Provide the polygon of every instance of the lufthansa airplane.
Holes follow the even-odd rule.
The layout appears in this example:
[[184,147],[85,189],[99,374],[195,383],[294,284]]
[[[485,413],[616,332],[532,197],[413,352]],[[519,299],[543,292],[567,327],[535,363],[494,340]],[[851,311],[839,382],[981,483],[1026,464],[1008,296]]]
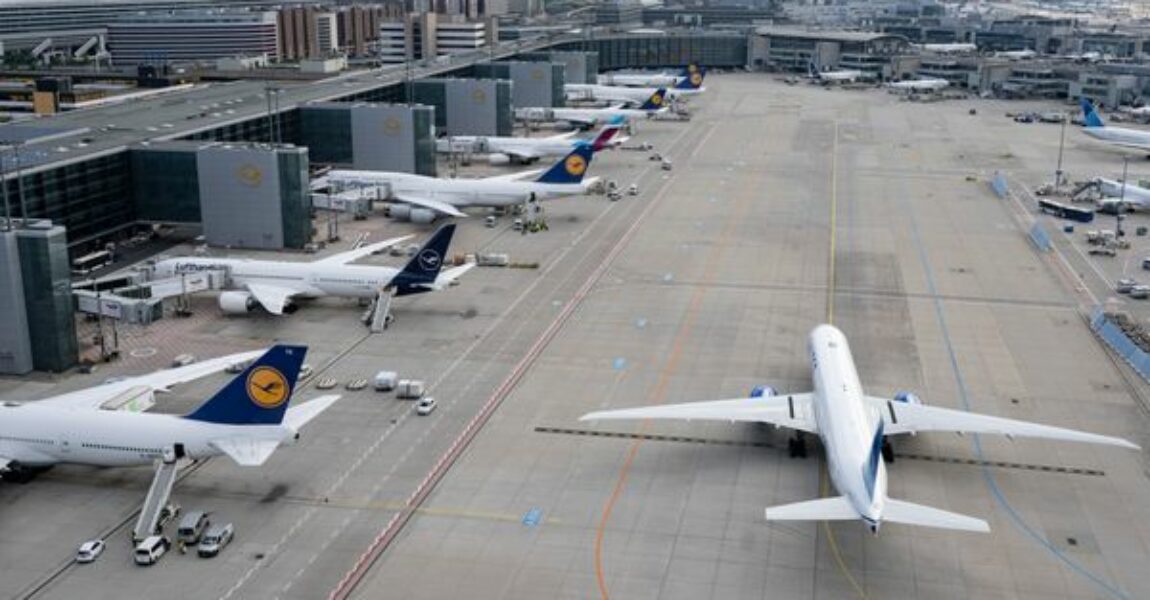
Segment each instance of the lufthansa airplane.
[[[876,535],[883,521],[913,525],[988,533],[989,525],[983,520],[887,497],[887,476],[883,458],[885,436],[930,431],[996,434],[1114,445],[1138,450],[1138,446],[1120,438],[924,405],[911,393],[899,393],[893,400],[868,396],[863,392],[847,341],[843,333],[833,326],[824,324],[815,328],[808,338],[814,392],[778,395],[771,388],[759,387],[747,398],[596,412],[582,416],[581,420],[616,419],[662,419],[736,421],[768,423],[818,435],[824,447],[831,480],[839,496],[766,508],[766,520],[862,520]],[[800,438],[791,440],[791,454],[806,455]]]
[[539,174],[540,169],[476,179],[462,178],[447,179],[400,172],[334,170],[316,183],[341,189],[377,187],[388,201],[410,206],[409,214],[412,221],[430,219],[440,215],[455,216],[467,216],[461,209],[465,207],[514,207],[538,201],[587,193],[588,189],[598,178],[583,180],[595,150],[588,144],[579,144],[564,157],[532,181],[522,181],[527,177]]
[[679,74],[667,73],[609,73],[598,75],[597,80],[599,85],[633,87],[669,87],[674,86],[685,80],[690,81],[695,80],[701,85],[704,73],[702,68],[692,63],[683,68]]
[[627,139],[615,137],[623,125],[623,119],[619,118],[614,121],[605,123],[595,138],[590,141],[574,137],[579,131],[572,131],[552,136],[540,138],[497,136],[453,136],[437,139],[436,150],[440,153],[464,153],[487,154],[489,164],[496,166],[512,164],[529,164],[545,157],[563,157],[580,145],[589,145],[595,153],[621,144]]
[[[288,407],[307,348],[300,346],[277,345],[266,351],[242,353],[68,393],[37,401],[0,403],[0,471],[6,478],[23,476],[57,464],[74,464],[107,467],[151,465],[157,459],[173,456],[197,459],[226,455],[242,466],[261,466],[278,447],[296,442],[300,429],[339,399],[338,395],[323,396],[296,406]],[[251,365],[193,412],[183,416],[103,409],[103,405],[127,394],[149,394],[168,390],[172,386],[225,370],[230,365],[254,359]]]
[[386,240],[317,260],[305,262],[203,257],[184,257],[161,260],[153,266],[156,276],[164,277],[215,269],[228,270],[231,289],[219,294],[219,307],[227,314],[244,314],[261,307],[275,316],[295,312],[295,299],[324,297],[377,298],[381,291],[391,290],[395,297],[442,290],[473,267],[471,263],[441,271],[455,228],[455,224],[446,224],[439,229],[402,269],[376,265],[354,265],[349,263],[411,238],[407,236]]

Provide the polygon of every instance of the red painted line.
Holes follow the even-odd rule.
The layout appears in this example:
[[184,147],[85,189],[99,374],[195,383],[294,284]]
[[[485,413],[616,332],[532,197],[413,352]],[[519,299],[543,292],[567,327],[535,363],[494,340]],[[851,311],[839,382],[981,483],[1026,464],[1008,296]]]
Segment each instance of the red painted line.
[[596,269],[564,307],[560,313],[534,343],[525,355],[472,419],[408,499],[405,506],[394,516],[330,593],[329,600],[345,600],[365,578],[369,570],[396,537],[478,433],[513,388],[521,381],[527,370],[538,358],[582,301],[618,256],[634,235],[640,225],[664,196],[670,180],[666,180],[663,188],[657,197],[648,204]]

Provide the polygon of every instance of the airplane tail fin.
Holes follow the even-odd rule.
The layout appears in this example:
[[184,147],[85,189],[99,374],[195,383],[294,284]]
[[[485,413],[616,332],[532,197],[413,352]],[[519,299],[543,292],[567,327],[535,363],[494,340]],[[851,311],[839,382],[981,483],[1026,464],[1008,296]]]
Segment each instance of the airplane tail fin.
[[640,107],[640,110],[651,111],[661,110],[665,108],[665,101],[666,89],[661,87],[656,90]]
[[853,507],[847,498],[843,496],[838,496],[769,507],[765,511],[765,518],[770,521],[811,521],[834,520],[853,520],[861,518],[859,514]]
[[435,282],[444,263],[456,226],[453,222],[440,227],[415,255],[393,279],[391,283],[396,289],[398,295],[428,291],[427,285]]
[[225,425],[275,425],[281,423],[296,383],[307,350],[305,346],[276,345],[257,359],[216,394],[194,411],[183,418]]
[[578,144],[570,153],[547,170],[535,181],[539,183],[562,184],[575,184],[580,183],[591,162],[593,154],[593,148],[586,144]]
[[613,119],[602,127],[598,135],[594,139],[591,144],[592,150],[596,152],[600,151],[606,148],[610,145],[612,139],[617,135],[621,128],[623,119],[619,118]]
[[698,89],[702,87],[703,82],[705,75],[705,70],[697,65],[693,63],[688,65],[673,88],[680,90],[687,90]]
[[883,521],[920,526],[985,533],[990,531],[989,525],[983,520],[926,506],[898,500],[886,498],[882,517]]
[[1093,104],[1088,98],[1082,97],[1080,100],[1081,107],[1084,113],[1085,123],[1085,127],[1104,127],[1104,123],[1097,113]]

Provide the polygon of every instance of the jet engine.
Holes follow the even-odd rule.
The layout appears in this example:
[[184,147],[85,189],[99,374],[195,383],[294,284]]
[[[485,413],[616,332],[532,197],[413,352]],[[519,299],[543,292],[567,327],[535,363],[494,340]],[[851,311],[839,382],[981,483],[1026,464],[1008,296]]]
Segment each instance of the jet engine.
[[251,312],[258,306],[258,302],[250,293],[242,291],[225,291],[220,294],[219,299],[219,305],[221,310],[226,314],[245,314]]
[[921,405],[923,404],[919,397],[913,393],[904,391],[896,393],[893,399],[896,402],[914,405]]
[[435,221],[437,216],[435,211],[406,204],[395,204],[388,207],[388,216],[399,221],[408,221],[418,224],[429,224]]
[[493,153],[488,155],[488,163],[492,166],[504,166],[511,163],[511,158],[509,155],[501,153]]
[[768,398],[776,396],[777,392],[773,387],[765,385],[756,385],[750,393],[749,398]]

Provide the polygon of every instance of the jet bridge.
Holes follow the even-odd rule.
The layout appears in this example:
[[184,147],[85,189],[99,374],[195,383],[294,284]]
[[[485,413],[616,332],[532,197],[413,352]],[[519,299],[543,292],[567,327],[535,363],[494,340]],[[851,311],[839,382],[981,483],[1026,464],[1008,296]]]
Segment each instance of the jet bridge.
[[78,312],[133,323],[147,325],[163,316],[162,305],[164,300],[175,298],[183,299],[190,294],[208,290],[217,290],[225,288],[230,277],[227,269],[215,269],[180,275],[176,277],[154,280],[147,280],[151,272],[147,269],[141,269],[127,274],[74,283],[73,292]]

